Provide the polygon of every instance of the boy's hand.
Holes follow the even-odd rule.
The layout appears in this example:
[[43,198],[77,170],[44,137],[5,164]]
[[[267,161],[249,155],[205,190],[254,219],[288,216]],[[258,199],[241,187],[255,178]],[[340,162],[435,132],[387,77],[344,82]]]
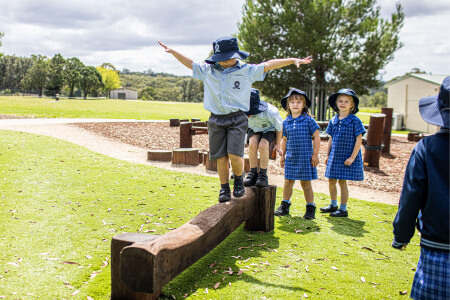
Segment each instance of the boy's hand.
[[282,153],[281,148],[279,144],[275,144],[274,149],[281,157],[282,155]]
[[285,165],[285,156],[283,155],[281,155],[280,160],[280,165],[283,169]]
[[350,158],[347,159],[344,163],[344,165],[349,166],[353,163],[354,159],[350,157]]
[[313,167],[316,167],[319,163],[319,159],[318,155],[314,155],[313,153],[311,160],[311,163]]
[[308,57],[301,59],[295,59],[294,64],[295,64],[297,68],[299,68],[301,64],[308,64],[312,62],[312,59],[309,55]]
[[166,45],[164,44],[160,41],[157,42],[160,44],[164,49],[165,47],[165,52],[170,53],[171,53],[174,51]]
[[329,164],[328,163],[328,161],[329,157],[327,156],[325,160],[325,165]]

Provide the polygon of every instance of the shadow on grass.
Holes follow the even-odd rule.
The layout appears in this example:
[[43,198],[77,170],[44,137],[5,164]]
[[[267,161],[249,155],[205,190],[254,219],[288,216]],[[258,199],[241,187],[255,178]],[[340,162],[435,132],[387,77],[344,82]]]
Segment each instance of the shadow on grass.
[[[262,281],[253,276],[254,270],[247,269],[246,266],[251,264],[250,259],[259,258],[265,258],[265,254],[279,247],[279,238],[274,236],[274,232],[263,233],[261,232],[249,232],[240,227],[219,245],[172,281],[163,289],[163,294],[161,299],[172,299],[172,295],[185,297],[194,294],[197,290],[200,295],[206,294],[206,289],[213,290],[216,283],[221,282],[217,290],[226,288],[236,282],[243,281],[268,288],[280,288],[289,291],[297,291],[310,292],[309,290],[294,285],[279,284],[267,281]],[[246,269],[241,275],[237,275],[240,269]],[[230,267],[234,274],[228,273]],[[256,273],[264,271],[258,269]],[[275,279],[272,281],[279,281]]]
[[307,220],[300,216],[296,216],[292,217],[289,215],[279,217],[279,224],[276,229],[285,231],[285,232],[301,234],[303,235],[316,232],[320,232],[320,226],[318,226],[315,220]]
[[332,225],[331,230],[343,235],[355,237],[363,237],[365,233],[369,233],[370,232],[364,229],[365,221],[355,220],[348,218],[343,218],[329,217],[328,215],[327,219]]

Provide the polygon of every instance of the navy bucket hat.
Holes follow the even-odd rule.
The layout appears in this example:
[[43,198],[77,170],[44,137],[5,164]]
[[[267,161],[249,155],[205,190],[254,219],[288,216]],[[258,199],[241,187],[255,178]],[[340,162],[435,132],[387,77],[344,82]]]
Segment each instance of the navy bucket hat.
[[440,88],[440,91],[438,95],[427,97],[420,99],[419,104],[419,110],[422,117],[426,122],[435,125],[446,128],[449,128],[449,100],[450,80],[450,76],[447,76],[444,80]]
[[264,101],[260,100],[259,91],[259,90],[252,88],[251,90],[250,103],[250,107],[249,111],[245,112],[246,116],[256,115],[268,109],[268,104]]
[[355,106],[351,113],[354,114],[356,114],[359,110],[358,106],[359,104],[359,99],[354,91],[350,89],[341,89],[336,93],[332,94],[328,99],[328,102],[330,106],[335,112],[339,112],[339,110],[336,104],[337,99],[339,95],[339,94],[343,94],[347,95],[352,96],[353,100]]
[[302,95],[305,97],[306,101],[306,105],[309,109],[311,106],[311,101],[305,92],[301,90],[296,88],[292,88],[288,93],[286,96],[281,99],[281,104],[284,109],[287,110],[287,100],[293,93],[297,94]]
[[233,37],[226,36],[218,39],[213,43],[213,47],[214,53],[212,56],[205,60],[206,63],[212,64],[234,58],[238,58],[243,60],[247,58],[250,54],[244,51],[240,50],[238,44],[238,40]]

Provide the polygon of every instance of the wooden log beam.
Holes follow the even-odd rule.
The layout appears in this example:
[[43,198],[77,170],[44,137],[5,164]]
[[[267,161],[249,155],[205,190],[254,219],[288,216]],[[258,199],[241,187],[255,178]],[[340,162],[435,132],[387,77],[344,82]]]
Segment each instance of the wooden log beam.
[[[122,281],[127,287],[136,292],[153,293],[159,290],[183,271],[212,250],[245,221],[256,214],[258,207],[258,201],[255,187],[246,188],[246,193],[243,197],[226,202],[217,204],[207,209],[182,226],[161,236],[157,239],[144,243],[136,243],[122,249],[120,263],[120,272]],[[257,225],[250,228],[258,228]]]
[[172,151],[168,150],[150,150],[148,151],[147,160],[154,161],[165,161],[167,162],[172,161]]
[[370,120],[369,129],[367,135],[367,142],[365,146],[364,158],[363,161],[368,164],[369,167],[374,167],[379,168],[379,163],[380,153],[382,148],[382,144],[384,123],[386,115],[384,114],[378,113],[370,115]]
[[384,124],[383,136],[383,140],[382,142],[384,146],[383,147],[382,152],[388,154],[390,154],[391,134],[392,124],[393,108],[384,107],[381,109],[381,113],[385,114],[386,116]]
[[199,158],[198,149],[196,148],[179,148],[173,150],[172,161],[173,164],[184,164],[188,165],[197,166],[199,165]]
[[172,127],[176,127],[180,126],[180,119],[172,118],[174,119],[170,119],[170,126]]
[[180,124],[180,148],[192,148],[192,123],[186,122],[188,123],[184,122]]

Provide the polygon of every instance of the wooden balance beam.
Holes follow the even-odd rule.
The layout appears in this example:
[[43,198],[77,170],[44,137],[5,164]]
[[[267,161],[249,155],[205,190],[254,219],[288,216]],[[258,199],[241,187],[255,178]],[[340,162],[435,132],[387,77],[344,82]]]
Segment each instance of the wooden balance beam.
[[245,230],[267,232],[274,229],[274,211],[276,192],[276,186],[269,186],[264,188],[246,187],[246,194],[240,198],[234,198],[230,201],[217,204],[203,211],[187,223],[176,229],[160,236],[133,233],[128,237],[124,234],[115,235],[111,244],[112,249],[111,268],[112,288],[111,299],[157,299],[163,287],[183,271],[212,250],[245,221]]

